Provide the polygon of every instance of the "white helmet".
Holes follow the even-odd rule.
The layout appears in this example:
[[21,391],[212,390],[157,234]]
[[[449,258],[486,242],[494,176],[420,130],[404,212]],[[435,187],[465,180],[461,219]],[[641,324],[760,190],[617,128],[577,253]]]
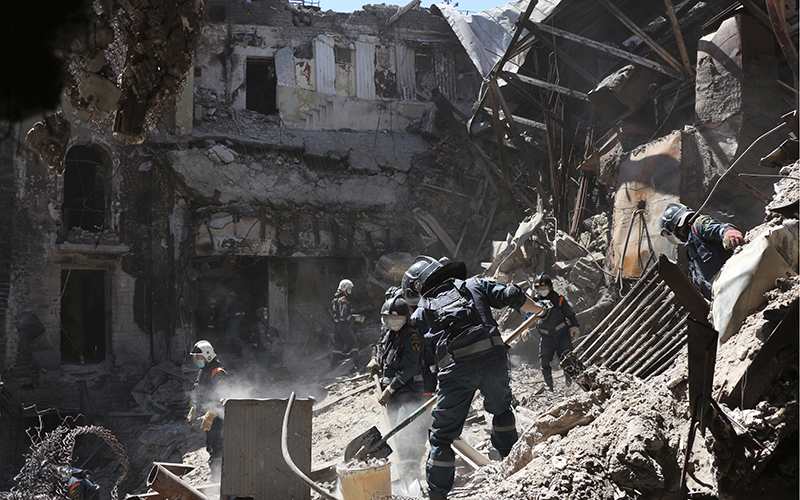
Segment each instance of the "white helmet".
[[348,279],[342,279],[339,284],[338,287],[338,291],[343,291],[348,294],[347,290],[352,288],[355,286],[354,285],[352,281]]
[[206,362],[212,361],[216,356],[215,350],[210,342],[206,340],[199,340],[193,347],[190,352],[190,355],[194,356],[197,355],[202,355]]

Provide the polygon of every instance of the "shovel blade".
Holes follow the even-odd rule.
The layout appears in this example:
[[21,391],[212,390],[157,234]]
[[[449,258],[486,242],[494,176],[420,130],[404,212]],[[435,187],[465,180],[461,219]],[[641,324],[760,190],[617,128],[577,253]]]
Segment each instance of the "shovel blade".
[[380,441],[383,437],[377,427],[373,426],[363,432],[350,442],[344,450],[344,461],[348,462],[353,459],[362,447],[367,451],[366,455],[370,457],[381,458],[387,458],[392,451],[388,444],[384,443],[376,449],[372,450],[370,448]]

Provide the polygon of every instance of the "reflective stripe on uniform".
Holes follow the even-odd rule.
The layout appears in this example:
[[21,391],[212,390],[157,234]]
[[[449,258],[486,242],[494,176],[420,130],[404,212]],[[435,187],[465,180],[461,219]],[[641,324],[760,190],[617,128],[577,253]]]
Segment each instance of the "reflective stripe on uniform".
[[492,430],[495,432],[508,432],[516,430],[516,426],[514,425],[510,425],[512,426],[506,426],[500,427],[496,426],[492,426]]
[[430,460],[430,458],[427,462],[429,465],[439,467],[455,467],[455,461],[449,462],[440,461],[436,460]]

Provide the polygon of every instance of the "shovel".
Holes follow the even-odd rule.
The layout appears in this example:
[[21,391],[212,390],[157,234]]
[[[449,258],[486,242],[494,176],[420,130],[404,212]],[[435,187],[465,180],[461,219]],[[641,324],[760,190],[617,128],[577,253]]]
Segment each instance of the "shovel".
[[[388,432],[386,436],[382,436],[378,428],[374,426],[351,441],[346,447],[344,456],[345,462],[349,462],[354,457],[362,460],[366,457],[385,458],[389,456],[392,452],[391,447],[387,444],[387,440],[404,428],[435,404],[438,396],[433,396],[426,402]],[[504,339],[504,343],[508,344],[514,340],[523,332],[531,326],[540,316],[534,315],[527,319],[518,327],[508,337]]]
[[393,451],[387,443],[388,439],[407,426],[426,411],[434,406],[438,396],[433,396],[421,406],[404,419],[392,429],[383,438],[377,427],[374,426],[351,441],[346,447],[344,456],[345,462],[349,462],[354,457],[362,460],[367,457],[382,458],[388,457]]

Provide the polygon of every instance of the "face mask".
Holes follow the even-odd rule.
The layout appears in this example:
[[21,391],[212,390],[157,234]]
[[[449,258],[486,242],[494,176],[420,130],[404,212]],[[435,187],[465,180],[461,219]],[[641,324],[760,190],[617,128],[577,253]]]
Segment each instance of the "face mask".
[[540,297],[544,297],[548,296],[550,292],[550,288],[548,287],[540,287],[542,288],[537,288],[537,293]]
[[381,316],[381,322],[384,327],[388,329],[393,331],[397,331],[401,329],[405,325],[406,321],[406,317],[397,317]]
[[205,361],[203,360],[195,360],[196,364],[199,368],[203,368],[205,365]]

